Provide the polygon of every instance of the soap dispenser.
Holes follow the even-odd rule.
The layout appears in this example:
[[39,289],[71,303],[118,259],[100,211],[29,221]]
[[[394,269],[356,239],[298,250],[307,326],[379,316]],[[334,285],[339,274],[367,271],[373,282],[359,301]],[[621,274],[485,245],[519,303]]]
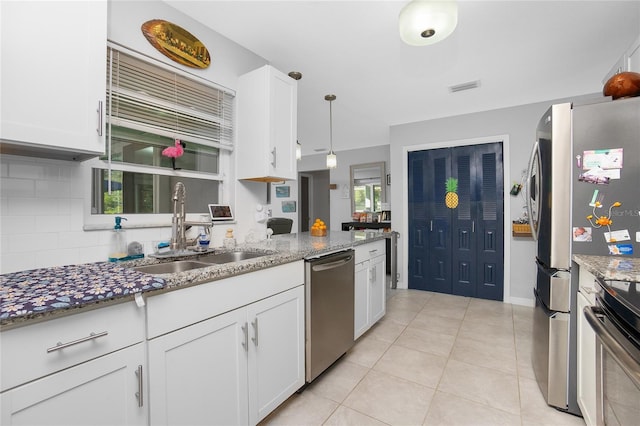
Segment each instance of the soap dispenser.
[[123,230],[121,224],[121,220],[127,220],[125,217],[115,216],[115,225],[112,234],[110,244],[108,260],[112,262],[117,261],[123,259],[127,257],[127,244],[125,230]]

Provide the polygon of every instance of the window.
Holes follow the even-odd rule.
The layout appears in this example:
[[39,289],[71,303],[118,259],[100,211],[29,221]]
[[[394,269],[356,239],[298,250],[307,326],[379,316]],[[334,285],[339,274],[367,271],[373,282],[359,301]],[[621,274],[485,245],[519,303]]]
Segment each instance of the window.
[[[136,56],[111,47],[107,49],[107,118],[106,155],[91,163],[91,215],[172,213],[171,197],[174,185],[179,181],[185,185],[187,192],[187,213],[207,213],[207,204],[223,202],[220,198],[225,166],[233,146],[233,93],[178,73],[167,67],[154,65]],[[184,154],[174,159],[161,155],[164,149],[175,146],[179,142]]]

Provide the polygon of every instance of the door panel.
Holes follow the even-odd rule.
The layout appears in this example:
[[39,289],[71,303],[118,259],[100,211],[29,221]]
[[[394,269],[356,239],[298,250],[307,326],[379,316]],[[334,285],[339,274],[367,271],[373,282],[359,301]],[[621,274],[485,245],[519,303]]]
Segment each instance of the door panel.
[[[488,144],[409,152],[409,288],[419,289],[496,300],[503,300],[503,190],[502,143]],[[446,183],[449,178],[457,179],[456,197],[458,205],[446,203],[447,189]]]
[[447,293],[452,293],[451,267],[452,263],[451,252],[451,210],[445,206],[445,200],[446,188],[445,183],[451,172],[450,149],[445,149],[427,150],[426,163],[426,181],[424,185],[427,192],[427,212],[429,219],[429,240],[428,244],[429,268],[427,276],[426,290]]
[[425,178],[424,173],[424,164],[426,156],[426,151],[409,152],[408,170],[409,212],[409,223],[408,242],[409,246],[408,267],[408,279],[409,287],[418,289],[427,290],[425,275],[428,258],[427,244],[428,240],[427,203],[425,198],[426,194],[424,187]]

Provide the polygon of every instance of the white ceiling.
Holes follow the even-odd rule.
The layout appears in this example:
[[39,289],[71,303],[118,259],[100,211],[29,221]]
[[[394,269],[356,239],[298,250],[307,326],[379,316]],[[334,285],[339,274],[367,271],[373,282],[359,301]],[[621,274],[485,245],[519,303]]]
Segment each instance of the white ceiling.
[[[331,93],[338,97],[332,104],[334,151],[388,144],[389,126],[399,124],[599,92],[602,90],[604,76],[640,34],[640,1],[459,1],[459,25],[450,37],[435,45],[420,47],[407,46],[399,38],[397,20],[400,10],[408,1],[205,1],[169,0],[167,3],[267,60],[282,72],[299,71],[304,75],[298,86],[298,138],[303,146],[303,155],[315,154],[317,149],[329,149],[329,106],[324,96]],[[474,80],[481,80],[480,88],[451,94],[447,87]]]

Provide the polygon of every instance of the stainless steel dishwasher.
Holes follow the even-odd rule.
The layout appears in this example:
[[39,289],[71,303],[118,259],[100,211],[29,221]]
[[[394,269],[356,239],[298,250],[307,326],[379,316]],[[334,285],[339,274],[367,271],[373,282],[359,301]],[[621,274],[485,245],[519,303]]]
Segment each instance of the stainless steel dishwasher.
[[354,343],[354,251],[350,249],[319,256],[306,258],[305,292],[306,304],[306,383],[312,381],[352,347]]

